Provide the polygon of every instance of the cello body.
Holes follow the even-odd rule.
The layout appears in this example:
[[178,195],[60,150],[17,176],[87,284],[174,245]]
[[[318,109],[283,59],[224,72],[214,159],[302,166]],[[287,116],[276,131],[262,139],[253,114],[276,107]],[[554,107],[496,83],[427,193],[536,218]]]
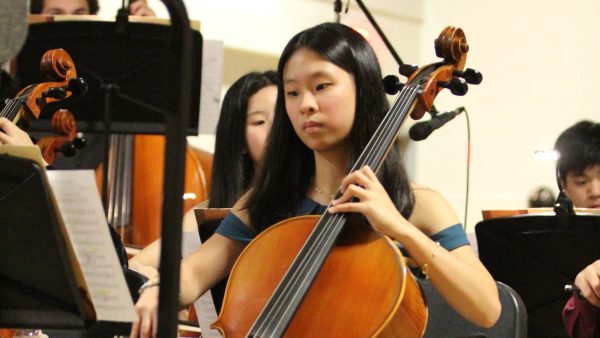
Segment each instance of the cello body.
[[[113,181],[109,178],[109,186],[132,184],[132,193],[121,196],[111,197],[114,202],[127,204],[120,209],[130,212],[129,224],[117,225],[126,228],[120,231],[125,243],[143,247],[160,238],[162,216],[164,162],[165,137],[161,135],[135,135],[133,152],[131,178],[126,175],[117,175],[120,179]],[[194,149],[189,145],[186,150],[184,197],[184,213],[200,202],[208,199],[210,177],[204,172],[210,172],[212,163],[212,155]],[[96,171],[96,181],[100,191],[102,191],[102,178],[104,166],[102,163]],[[117,164],[117,170],[124,169]],[[125,178],[127,182],[118,181]]]
[[[284,337],[419,337],[423,335],[427,318],[427,310],[419,288],[396,245],[388,238],[373,231],[365,224],[349,223],[342,233],[286,331]],[[221,331],[224,337],[246,337],[249,330],[316,224],[320,216],[302,216],[285,220],[264,231],[246,247],[238,259],[229,278],[221,312],[213,327]],[[238,311],[243,311],[245,316],[239,316]],[[285,243],[284,249],[280,243]]]

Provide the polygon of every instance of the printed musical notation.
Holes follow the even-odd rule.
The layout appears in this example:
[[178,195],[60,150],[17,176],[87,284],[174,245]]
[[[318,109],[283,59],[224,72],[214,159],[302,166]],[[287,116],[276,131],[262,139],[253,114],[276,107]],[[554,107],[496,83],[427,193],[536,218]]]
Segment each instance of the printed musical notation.
[[59,211],[62,217],[67,235],[82,273],[86,288],[96,311],[96,320],[102,320],[120,322],[131,322],[135,320],[136,316],[129,292],[109,231],[108,226],[96,185],[93,170],[57,170],[47,172],[48,179]]

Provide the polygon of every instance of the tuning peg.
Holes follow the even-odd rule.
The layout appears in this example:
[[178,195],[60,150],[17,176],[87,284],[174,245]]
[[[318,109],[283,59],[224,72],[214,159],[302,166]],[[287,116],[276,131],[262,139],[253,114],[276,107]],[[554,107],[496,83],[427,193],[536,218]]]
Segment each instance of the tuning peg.
[[85,95],[88,89],[88,85],[86,81],[82,78],[80,77],[76,77],[78,78],[73,78],[69,80],[67,87],[68,90],[73,92],[74,95]]
[[465,95],[468,91],[468,85],[464,79],[456,77],[453,77],[449,82],[447,81],[440,81],[436,84],[441,87],[450,89],[451,93],[455,95],[461,96]]
[[417,65],[407,64],[401,64],[399,68],[399,73],[404,76],[408,78],[409,77],[418,69],[418,66]]
[[459,77],[464,78],[468,84],[479,85],[482,81],[482,75],[479,71],[469,68],[463,71],[457,70],[453,71],[453,75]]
[[60,87],[50,87],[50,88],[42,93],[42,99],[48,97],[60,100],[61,99],[65,98],[67,95],[67,93],[65,89]]
[[72,142],[65,142],[61,147],[59,151],[66,157],[73,157],[76,153],[76,148]]
[[87,146],[87,141],[82,137],[77,137],[73,139],[72,143],[76,149],[81,149]]
[[399,78],[393,75],[389,75],[383,78],[383,84],[385,92],[390,95],[394,95],[400,91],[403,88],[404,84],[400,82]]

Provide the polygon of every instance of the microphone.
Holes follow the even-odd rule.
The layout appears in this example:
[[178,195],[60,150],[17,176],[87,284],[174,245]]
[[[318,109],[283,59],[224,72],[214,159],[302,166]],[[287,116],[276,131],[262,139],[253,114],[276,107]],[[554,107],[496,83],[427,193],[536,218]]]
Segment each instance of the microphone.
[[462,112],[465,111],[465,107],[460,107],[451,111],[433,116],[429,121],[420,122],[415,124],[410,128],[409,132],[409,136],[412,140],[416,141],[420,141],[425,139],[435,130],[441,127]]

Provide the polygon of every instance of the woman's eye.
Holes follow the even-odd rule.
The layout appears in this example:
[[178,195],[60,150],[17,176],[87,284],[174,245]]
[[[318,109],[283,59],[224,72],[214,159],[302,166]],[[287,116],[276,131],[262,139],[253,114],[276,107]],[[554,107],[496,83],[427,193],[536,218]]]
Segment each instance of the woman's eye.
[[264,124],[266,122],[263,120],[259,120],[251,122],[251,126],[252,125],[256,126]]
[[295,91],[287,91],[286,94],[286,96],[290,96],[293,97],[298,96],[298,93]]
[[332,84],[329,83],[320,83],[322,84],[318,84],[316,87],[317,90],[321,90],[326,88]]

